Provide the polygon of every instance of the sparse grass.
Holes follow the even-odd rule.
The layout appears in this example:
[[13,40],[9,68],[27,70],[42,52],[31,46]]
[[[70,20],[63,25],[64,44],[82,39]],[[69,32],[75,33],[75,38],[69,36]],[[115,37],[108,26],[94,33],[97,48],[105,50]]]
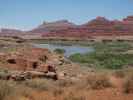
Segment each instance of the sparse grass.
[[87,88],[90,89],[101,89],[108,88],[113,86],[110,81],[108,77],[104,74],[97,74],[95,75],[89,75],[86,79],[87,84],[88,84]]
[[73,83],[72,81],[67,79],[62,79],[64,80],[60,80],[56,82],[56,85],[60,87],[68,87],[74,85],[74,81]]
[[16,94],[24,97],[27,98],[31,97],[31,93],[33,90],[32,89],[22,85],[18,86],[16,86]]
[[26,87],[26,86],[21,85],[16,83],[17,82],[2,80],[0,80],[0,100],[27,100],[25,99],[21,99],[21,97],[25,98],[29,98],[31,94],[31,89]]
[[127,68],[129,67],[118,70],[113,71],[112,75],[116,77],[117,78],[128,78],[132,76],[133,76],[133,68]]
[[53,88],[52,92],[55,97],[59,95],[62,95],[64,93],[64,89],[59,87],[57,88],[58,87],[54,88]]
[[118,78],[123,78],[127,75],[125,75],[125,70],[115,70],[117,71],[113,72],[113,75]]
[[24,83],[27,87],[31,87],[30,88],[44,91],[48,91],[50,87],[49,83],[45,80],[41,79],[32,79],[34,80],[29,80]]
[[83,96],[79,96],[74,94],[76,93],[71,92],[66,96],[65,96],[63,100],[88,100]]
[[8,52],[16,52],[17,50],[17,48],[15,47],[9,47],[8,49],[7,47],[5,51]]
[[5,81],[0,80],[0,100],[5,100],[6,97],[13,94],[14,92],[14,88],[12,83]]

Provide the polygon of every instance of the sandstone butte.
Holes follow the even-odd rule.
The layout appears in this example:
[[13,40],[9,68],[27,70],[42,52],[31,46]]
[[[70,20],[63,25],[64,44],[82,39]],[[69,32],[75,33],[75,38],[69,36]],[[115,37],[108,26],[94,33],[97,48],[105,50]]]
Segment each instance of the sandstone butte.
[[89,38],[93,36],[110,36],[114,35],[118,36],[125,35],[133,35],[133,16],[128,16],[128,17],[122,20],[123,21],[115,20],[111,21],[103,17],[97,17],[97,18],[86,23],[82,25],[76,25],[67,21],[63,21],[50,23],[43,23],[40,28],[40,26],[35,29],[34,29],[30,32],[35,33],[41,33],[43,37],[47,36],[51,36],[68,37],[87,37]]

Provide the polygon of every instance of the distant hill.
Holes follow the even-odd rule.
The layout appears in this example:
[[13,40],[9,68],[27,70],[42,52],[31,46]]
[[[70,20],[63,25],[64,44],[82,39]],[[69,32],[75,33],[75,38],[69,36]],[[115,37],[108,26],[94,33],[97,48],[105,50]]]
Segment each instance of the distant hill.
[[53,22],[49,23],[44,23],[38,27],[32,30],[31,32],[34,33],[41,33],[44,37],[48,36],[52,36],[67,37],[83,37],[100,36],[108,36],[117,35],[115,36],[124,35],[133,35],[133,16],[127,16],[129,17],[125,18],[121,21],[117,20],[113,20],[111,21],[103,17],[97,17],[97,18],[86,23],[82,25],[76,25],[72,23],[65,20],[63,21],[58,21],[51,23]]
[[41,33],[55,31],[60,30],[67,29],[71,27],[75,27],[76,25],[66,20],[58,20],[60,21],[50,22],[42,22],[44,23],[40,25],[36,28],[30,31],[30,32],[37,33]]
[[80,38],[84,37],[89,38],[95,36],[133,36],[133,16],[129,16],[120,21],[121,20],[109,20],[103,17],[100,17],[100,16],[84,24],[80,25],[76,25],[73,23],[66,20],[61,20],[53,22],[43,22],[42,24],[35,28],[29,31],[24,32],[19,30],[7,29],[2,29],[0,33],[1,36],[1,34],[16,35],[21,35],[19,34],[24,33],[26,35],[40,35],[42,37],[80,37]]
[[11,29],[4,28],[0,29],[0,36],[17,36],[23,33],[24,32],[20,30],[12,29]]

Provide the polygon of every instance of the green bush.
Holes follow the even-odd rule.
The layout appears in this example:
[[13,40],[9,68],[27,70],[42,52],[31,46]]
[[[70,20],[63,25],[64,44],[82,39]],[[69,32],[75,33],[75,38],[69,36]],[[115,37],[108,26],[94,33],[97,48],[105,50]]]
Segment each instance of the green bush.
[[69,59],[75,62],[81,63],[85,63],[94,65],[96,68],[100,68],[115,69],[120,69],[124,66],[129,64],[133,64],[133,54],[126,54],[125,52],[131,49],[133,49],[132,45],[130,43],[126,42],[111,42],[107,43],[96,43],[92,44],[92,46],[95,50],[95,51],[91,53],[81,54],[77,53],[79,54],[74,54],[69,57]]
[[98,52],[111,52],[113,53],[118,52],[116,53],[124,52],[130,49],[133,49],[133,47],[129,44],[131,43],[125,42],[111,42],[109,43],[96,43],[92,45],[95,49],[97,53]]
[[65,49],[62,49],[58,48],[53,51],[59,54],[64,54],[65,53]]
[[119,69],[123,67],[125,65],[132,64],[133,62],[133,54],[119,54],[106,52],[102,53],[98,53],[94,52],[95,53],[81,54],[76,54],[72,55],[69,57],[72,61],[82,63],[94,64],[96,67],[100,68],[115,69]]

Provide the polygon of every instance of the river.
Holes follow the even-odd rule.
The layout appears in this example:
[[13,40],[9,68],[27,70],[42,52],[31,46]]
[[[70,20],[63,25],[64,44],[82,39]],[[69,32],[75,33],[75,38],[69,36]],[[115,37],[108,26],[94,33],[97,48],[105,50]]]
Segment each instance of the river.
[[65,45],[51,44],[34,44],[35,47],[42,48],[47,48],[52,51],[53,51],[58,48],[59,49],[64,49],[65,51],[64,56],[68,57],[73,54],[78,53],[84,54],[85,53],[92,52],[95,50],[93,48],[88,46],[74,45],[75,44],[71,45]]

